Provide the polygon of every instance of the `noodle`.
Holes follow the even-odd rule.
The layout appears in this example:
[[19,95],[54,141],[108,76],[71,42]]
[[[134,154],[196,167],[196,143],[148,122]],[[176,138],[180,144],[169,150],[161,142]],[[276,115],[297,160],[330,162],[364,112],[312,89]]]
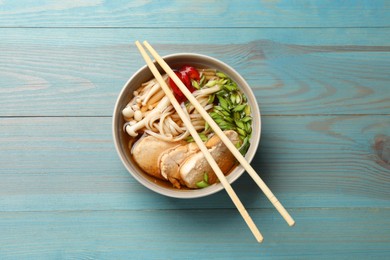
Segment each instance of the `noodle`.
[[[168,141],[172,141],[183,140],[189,136],[188,130],[184,126],[179,116],[170,103],[157,80],[153,79],[141,84],[140,88],[133,92],[134,96],[123,111],[124,118],[126,122],[124,128],[131,136],[135,137],[139,133],[147,133],[161,140]],[[201,77],[196,83],[197,89],[192,94],[207,112],[216,116],[225,116],[232,112],[222,113],[219,111],[221,104],[219,103],[222,96],[218,93],[225,92],[224,84],[236,84],[227,77],[213,69],[197,69]],[[187,115],[198,132],[202,132],[207,135],[213,131],[206,129],[207,125],[205,121],[191,103],[183,101],[182,106]],[[231,128],[235,129],[234,122],[235,118],[223,118],[221,128]],[[230,99],[239,101],[240,103],[243,99],[243,95],[239,90],[231,91],[227,92],[235,92],[234,96],[226,96],[226,100]],[[170,84],[168,75],[164,73],[163,78],[168,85]],[[139,110],[137,119],[132,117]],[[219,106],[218,110],[214,110],[215,105]],[[143,114],[139,116],[140,111]],[[173,93],[176,94],[174,88]]]

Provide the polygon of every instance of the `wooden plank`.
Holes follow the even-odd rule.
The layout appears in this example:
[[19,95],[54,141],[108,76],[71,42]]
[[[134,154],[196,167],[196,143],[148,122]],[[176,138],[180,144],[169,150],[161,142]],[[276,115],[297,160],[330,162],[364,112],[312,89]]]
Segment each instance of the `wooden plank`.
[[[356,0],[334,1],[307,0],[303,1],[257,1],[253,0],[245,1],[193,1],[189,2],[177,1],[115,1],[115,3],[97,0],[83,1],[40,1],[4,1],[0,3],[0,27],[154,27],[286,27],[359,27],[390,26],[390,20],[388,14],[390,8],[388,2],[383,0],[373,1]],[[178,19],[167,19],[167,17],[175,17]]]
[[239,71],[249,82],[259,100],[263,115],[336,114],[388,114],[390,107],[390,93],[388,89],[390,58],[389,45],[390,35],[390,28],[372,29],[259,29],[241,28],[236,30],[224,29],[27,29],[0,29],[1,38],[0,47],[0,116],[110,116],[118,93],[128,78],[144,64],[133,43],[136,39],[148,39],[162,55],[180,52],[196,52],[212,56],[229,64]]
[[378,258],[384,259],[390,257],[390,209],[291,209],[298,225],[289,228],[282,220],[275,219],[276,213],[271,210],[249,210],[255,221],[260,227],[265,237],[263,244],[257,244],[237,212],[233,210],[222,209],[220,210],[180,210],[134,211],[88,211],[66,212],[20,212],[0,213],[0,228],[2,232],[0,239],[0,255],[2,259],[61,258],[76,258],[101,259],[105,258],[126,259],[247,259],[272,258],[327,259],[331,258],[344,259],[352,257],[359,259]]
[[[0,211],[92,210],[127,209],[225,208],[233,208],[231,201],[223,191],[210,197],[190,201],[165,198],[146,189],[129,176],[119,160],[113,145],[111,134],[111,118],[88,117],[50,118],[0,118]],[[388,152],[390,145],[390,118],[386,116],[265,116],[262,123],[262,137],[259,149],[252,164],[271,189],[286,207],[382,207],[390,207],[390,156]],[[273,208],[250,178],[245,173],[233,186],[247,208]]]

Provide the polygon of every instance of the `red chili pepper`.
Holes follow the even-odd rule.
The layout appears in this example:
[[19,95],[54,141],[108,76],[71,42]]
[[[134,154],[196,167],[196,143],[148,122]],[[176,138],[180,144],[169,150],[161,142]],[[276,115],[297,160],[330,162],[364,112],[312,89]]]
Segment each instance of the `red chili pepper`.
[[[191,93],[195,91],[196,90],[192,85],[191,80],[194,75],[195,75],[195,77],[197,72],[199,76],[199,72],[194,68],[189,66],[184,66],[181,68],[193,68],[191,69],[186,69],[184,70],[174,71],[175,73],[184,84]],[[187,99],[183,93],[180,90],[171,78],[169,78],[169,84],[173,92],[175,97],[179,103],[185,102]]]
[[193,67],[188,65],[184,65],[180,70],[181,72],[185,72],[189,77],[191,79],[193,79],[199,81],[200,79],[200,75],[196,68]]

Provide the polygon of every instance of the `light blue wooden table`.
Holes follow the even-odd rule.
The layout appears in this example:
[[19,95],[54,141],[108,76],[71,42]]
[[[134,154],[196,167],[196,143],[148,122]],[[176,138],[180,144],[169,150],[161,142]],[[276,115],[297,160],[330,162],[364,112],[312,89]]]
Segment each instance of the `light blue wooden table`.
[[[372,0],[327,1],[315,0],[293,1],[101,1],[19,1],[1,0],[0,5],[0,259],[256,259],[263,258],[314,259],[390,259],[390,1]],[[122,165],[114,148],[111,132],[112,113],[117,96],[125,82],[144,63],[134,44],[134,40],[148,40],[162,55],[180,52],[194,52],[209,55],[228,63],[239,71],[253,88],[261,108],[263,130],[260,146],[252,165],[296,220],[296,227],[289,227],[249,177],[245,173],[233,186],[266,239],[261,245],[256,242],[226,193],[222,191],[207,198],[184,200],[168,198],[149,191],[132,178]]]

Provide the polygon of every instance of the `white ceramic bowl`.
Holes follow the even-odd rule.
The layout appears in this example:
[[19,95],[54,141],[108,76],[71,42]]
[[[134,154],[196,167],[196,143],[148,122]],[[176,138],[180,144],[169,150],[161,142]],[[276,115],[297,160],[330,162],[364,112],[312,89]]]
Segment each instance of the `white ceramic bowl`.
[[[123,130],[124,120],[121,112],[133,96],[133,91],[139,87],[144,82],[152,78],[152,74],[146,65],[141,68],[127,81],[119,95],[114,109],[112,127],[115,146],[119,156],[124,165],[129,172],[136,180],[149,189],[160,194],[171,197],[180,198],[196,198],[206,196],[218,192],[224,188],[220,183],[201,189],[175,189],[169,184],[149,176],[139,168],[130,155],[128,144],[129,137]],[[178,68],[184,64],[202,67],[214,68],[224,73],[234,80],[245,94],[251,107],[252,119],[252,134],[250,142],[250,147],[247,152],[245,158],[250,162],[253,158],[259,145],[261,130],[261,120],[260,111],[255,97],[250,87],[240,74],[228,65],[214,58],[204,55],[189,53],[179,53],[162,57],[168,63],[171,68]],[[237,166],[227,177],[229,183],[232,183],[241,176],[244,170],[241,166]]]

